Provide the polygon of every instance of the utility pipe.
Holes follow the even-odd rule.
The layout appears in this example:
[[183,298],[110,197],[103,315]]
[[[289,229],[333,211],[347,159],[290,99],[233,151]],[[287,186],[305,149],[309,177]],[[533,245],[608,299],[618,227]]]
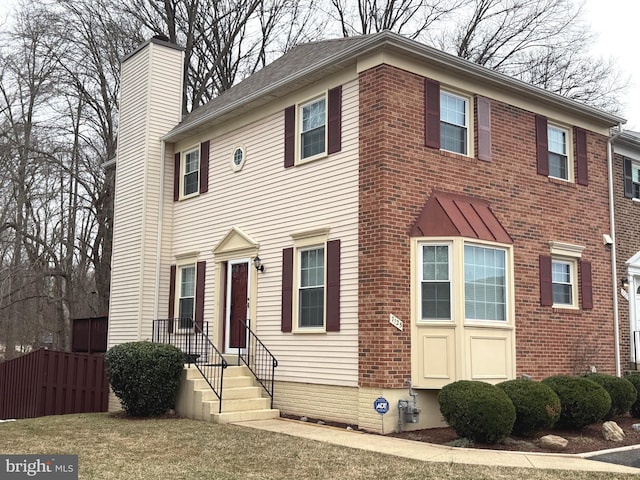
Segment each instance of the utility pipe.
[[612,238],[611,251],[612,274],[613,282],[613,297],[614,319],[614,343],[616,370],[616,376],[620,377],[622,373],[621,370],[620,347],[619,320],[617,267],[616,260],[616,231],[615,226],[614,203],[613,163],[613,142],[623,132],[621,123],[619,123],[617,132],[609,136],[607,144],[608,187],[610,216],[610,234]]

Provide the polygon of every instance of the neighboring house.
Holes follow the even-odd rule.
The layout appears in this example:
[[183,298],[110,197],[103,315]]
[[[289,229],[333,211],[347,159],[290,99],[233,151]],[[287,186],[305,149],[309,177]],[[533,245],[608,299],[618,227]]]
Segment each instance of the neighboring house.
[[621,279],[617,287],[619,291],[620,336],[622,367],[637,370],[640,365],[640,222],[638,222],[640,205],[640,133],[628,131],[621,134],[614,141],[613,170],[613,187],[615,202],[615,209],[617,261],[617,277]]
[[[122,72],[109,334],[109,345],[151,337],[153,319],[190,316],[209,322],[209,333],[219,349],[233,354],[238,346],[230,320],[235,313],[250,319],[253,330],[277,358],[275,407],[286,413],[356,424],[369,430],[389,432],[397,428],[399,399],[408,399],[408,381],[412,382],[421,412],[416,428],[442,425],[436,397],[440,387],[462,378],[498,382],[526,374],[538,380],[553,374],[581,372],[591,368],[613,375],[617,370],[611,246],[602,241],[610,234],[607,153],[610,129],[624,120],[388,32],[301,45],[204,106],[183,117],[181,111],[183,53],[178,47],[153,38],[123,61]],[[389,400],[390,412],[382,417],[372,406],[378,396]],[[265,271],[252,266],[259,255]]]

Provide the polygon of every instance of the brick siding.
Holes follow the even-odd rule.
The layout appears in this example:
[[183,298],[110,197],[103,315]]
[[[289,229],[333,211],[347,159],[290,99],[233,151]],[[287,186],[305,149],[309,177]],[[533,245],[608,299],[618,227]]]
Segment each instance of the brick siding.
[[[516,355],[517,376],[525,373],[537,380],[553,374],[570,373],[591,365],[606,373],[615,373],[610,250],[602,244],[602,233],[609,233],[606,151],[607,137],[587,131],[589,187],[553,180],[536,174],[535,126],[534,113],[492,100],[492,161],[488,162],[424,147],[424,78],[387,65],[379,65],[360,74],[359,288],[359,381],[361,387],[400,388],[411,373],[410,290],[410,228],[433,189],[474,196],[490,202],[492,210],[514,240]],[[581,258],[592,263],[594,309],[568,311],[539,306],[538,256],[550,254],[549,240],[586,246]],[[406,328],[401,332],[388,323],[390,312],[405,321]]]

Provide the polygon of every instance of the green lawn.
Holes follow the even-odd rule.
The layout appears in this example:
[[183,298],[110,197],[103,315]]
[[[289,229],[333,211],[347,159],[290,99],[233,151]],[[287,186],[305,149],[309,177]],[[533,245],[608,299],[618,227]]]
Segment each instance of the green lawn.
[[128,419],[106,414],[83,414],[30,419],[0,424],[0,453],[9,454],[79,454],[79,479],[193,480],[198,479],[418,479],[562,479],[571,480],[594,479],[629,479],[638,477],[630,475],[470,466],[457,464],[427,463],[353,449],[232,425],[220,425],[183,419]]

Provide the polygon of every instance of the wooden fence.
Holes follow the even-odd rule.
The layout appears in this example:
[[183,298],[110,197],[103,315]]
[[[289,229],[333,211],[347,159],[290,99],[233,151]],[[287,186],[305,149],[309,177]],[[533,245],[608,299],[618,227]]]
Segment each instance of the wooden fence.
[[40,349],[33,352],[0,364],[0,419],[39,417],[49,415],[107,411],[109,388],[102,355],[63,352],[44,349]]
[[72,328],[72,351],[86,353],[103,353],[107,351],[107,341],[108,317],[97,317],[77,319],[73,319]]

